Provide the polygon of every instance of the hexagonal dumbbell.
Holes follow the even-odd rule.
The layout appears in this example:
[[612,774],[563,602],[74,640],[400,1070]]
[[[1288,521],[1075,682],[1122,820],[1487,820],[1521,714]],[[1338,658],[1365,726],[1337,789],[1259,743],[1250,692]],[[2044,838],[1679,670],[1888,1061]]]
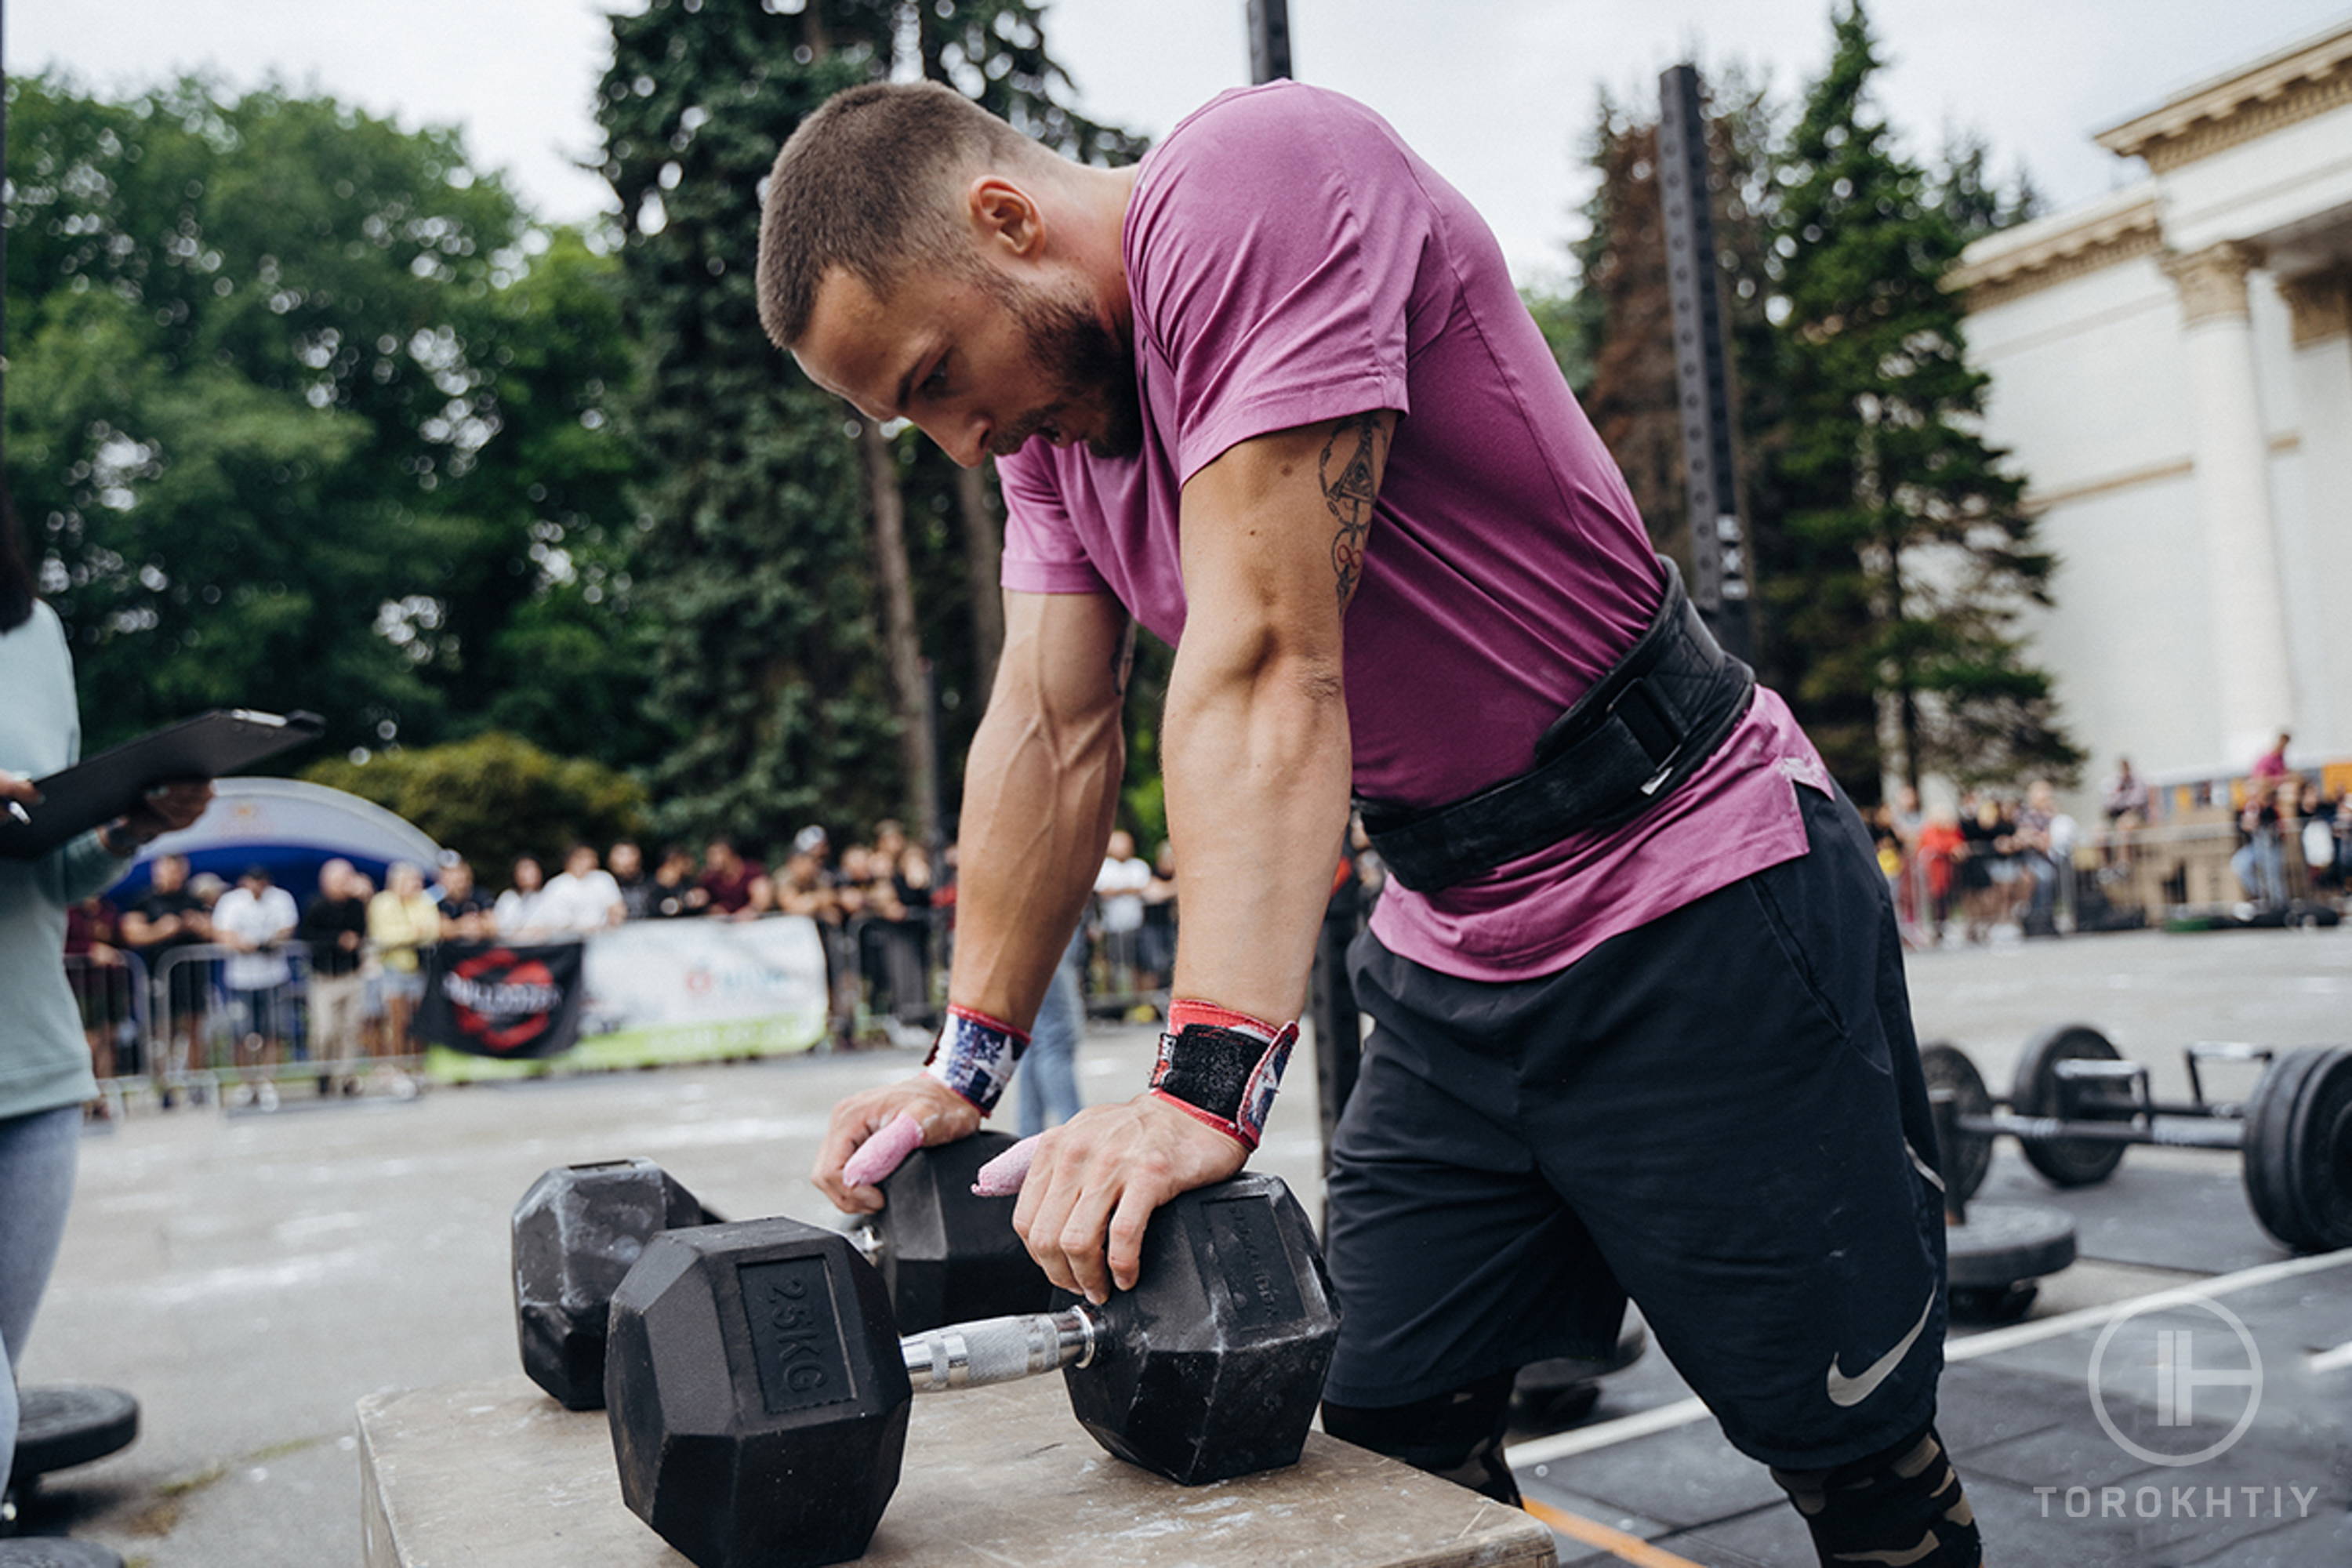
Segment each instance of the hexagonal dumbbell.
[[[526,1373],[569,1409],[594,1409],[604,1404],[605,1320],[613,1292],[656,1233],[719,1222],[684,1186],[651,1160],[635,1158],[557,1167],[542,1174],[519,1203],[512,1219],[513,1280],[521,1361]],[[1004,1134],[984,1133],[914,1154],[881,1183],[887,1208],[853,1226],[849,1238],[881,1272],[900,1328],[921,1329],[959,1318],[1037,1310],[1048,1304],[1052,1288],[1010,1226],[1014,1199],[977,1197],[970,1190],[978,1167],[1013,1143]]]
[[1156,1211],[1146,1232],[1138,1287],[1097,1307],[1072,1299],[1058,1311],[950,1325],[899,1339],[881,1305],[880,1278],[839,1235],[781,1219],[718,1226],[657,1236],[613,1297],[607,1370],[608,1418],[626,1503],[698,1568],[806,1568],[861,1554],[896,1484],[910,1394],[1003,1382],[1062,1368],[1077,1419],[1113,1455],[1185,1485],[1200,1484],[1295,1463],[1313,1419],[1336,1339],[1339,1319],[1305,1212],[1276,1177],[1247,1175],[1183,1194]]

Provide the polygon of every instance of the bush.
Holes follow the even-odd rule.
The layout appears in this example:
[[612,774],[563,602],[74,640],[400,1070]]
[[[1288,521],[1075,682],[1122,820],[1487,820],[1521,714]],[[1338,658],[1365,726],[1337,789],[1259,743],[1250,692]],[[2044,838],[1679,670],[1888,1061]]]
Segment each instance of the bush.
[[645,829],[645,790],[635,779],[591,760],[558,757],[514,735],[493,731],[446,745],[384,752],[362,761],[333,759],[313,765],[302,776],[382,805],[477,864],[478,881],[492,889],[505,886],[512,862],[524,854],[540,858],[551,877],[570,845],[585,841],[603,850],[616,839],[635,837]]

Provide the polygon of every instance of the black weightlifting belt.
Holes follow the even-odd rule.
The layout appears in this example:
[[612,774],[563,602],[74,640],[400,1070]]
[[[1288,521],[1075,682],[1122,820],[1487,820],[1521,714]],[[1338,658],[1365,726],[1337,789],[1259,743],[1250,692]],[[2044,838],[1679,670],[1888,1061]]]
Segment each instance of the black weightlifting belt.
[[1359,800],[1365,832],[1389,871],[1404,886],[1424,894],[1450,887],[1574,834],[1619,826],[1667,796],[1701,765],[1746,713],[1754,693],[1753,671],[1722,649],[1691,605],[1673,562],[1660,558],[1666,575],[1666,593],[1652,623],[1623,658],[1538,739],[1533,768],[1464,799],[1420,813]]

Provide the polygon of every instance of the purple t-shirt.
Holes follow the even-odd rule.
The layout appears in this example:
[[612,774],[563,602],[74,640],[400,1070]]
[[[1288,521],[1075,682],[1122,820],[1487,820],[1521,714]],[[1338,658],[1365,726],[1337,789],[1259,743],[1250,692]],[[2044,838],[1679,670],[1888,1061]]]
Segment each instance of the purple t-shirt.
[[[1345,683],[1359,796],[1422,809],[1456,800],[1532,766],[1535,740],[1648,626],[1664,578],[1619,472],[1574,400],[1478,215],[1375,114],[1342,95],[1286,82],[1224,93],[1181,123],[1142,163],[1122,236],[1146,434],[1139,457],[1114,460],[1035,440],[998,464],[1008,510],[1002,582],[1017,593],[1111,593],[1156,636],[1177,643],[1187,614],[1178,549],[1180,491],[1192,476],[1237,442],[1377,408],[1400,411],[1359,588],[1345,620]],[[1820,761],[1776,693],[1759,690],[1748,719],[1672,797],[1618,830],[1572,836],[1470,881],[1427,896],[1392,883],[1375,912],[1372,930],[1393,952],[1445,973],[1486,981],[1519,978],[1560,968],[1605,939],[1807,849],[1794,782],[1828,787]]]

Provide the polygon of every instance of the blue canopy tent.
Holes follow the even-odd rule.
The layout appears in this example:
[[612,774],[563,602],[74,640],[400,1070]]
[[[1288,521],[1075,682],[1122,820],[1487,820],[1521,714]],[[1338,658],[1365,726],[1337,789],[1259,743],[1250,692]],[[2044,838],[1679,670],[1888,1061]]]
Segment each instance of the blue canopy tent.
[[344,858],[383,887],[388,867],[398,860],[417,864],[432,882],[441,849],[429,837],[402,817],[361,797],[320,784],[276,777],[229,777],[215,781],[215,800],[195,825],[157,839],[107,896],[119,906],[143,896],[150,882],[149,866],[158,857],[175,854],[187,858],[192,873],[212,872],[232,882],[248,867],[260,864],[304,906],[317,894],[319,868],[330,858]]

